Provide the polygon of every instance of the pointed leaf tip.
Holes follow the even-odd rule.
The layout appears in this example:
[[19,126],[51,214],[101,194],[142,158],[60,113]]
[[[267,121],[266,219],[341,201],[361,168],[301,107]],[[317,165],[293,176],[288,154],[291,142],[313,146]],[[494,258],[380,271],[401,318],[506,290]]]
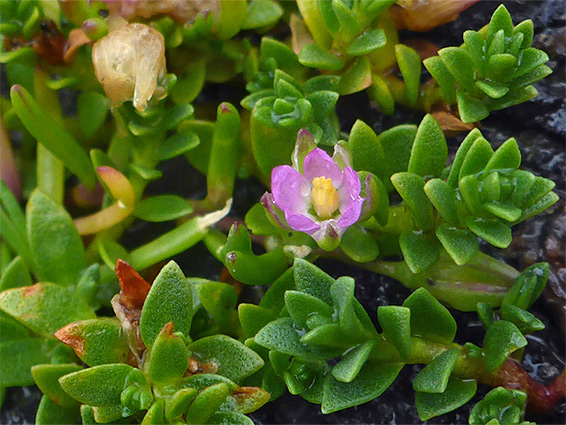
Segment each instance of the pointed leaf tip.
[[129,309],[141,308],[152,286],[144,279],[126,262],[121,259],[117,259],[115,270],[121,289],[121,293],[120,302]]

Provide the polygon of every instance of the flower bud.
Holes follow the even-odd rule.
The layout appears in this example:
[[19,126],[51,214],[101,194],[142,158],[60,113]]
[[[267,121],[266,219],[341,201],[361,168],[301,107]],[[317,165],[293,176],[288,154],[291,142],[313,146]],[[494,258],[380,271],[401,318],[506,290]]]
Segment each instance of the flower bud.
[[158,86],[158,82],[164,79],[166,71],[164,38],[158,31],[142,24],[135,23],[127,25],[111,32],[105,37],[96,42],[93,47],[92,55],[96,76],[114,105],[118,106],[125,101],[132,100],[135,108],[141,111],[146,109],[148,100],[153,97],[160,99],[166,96],[165,88]]

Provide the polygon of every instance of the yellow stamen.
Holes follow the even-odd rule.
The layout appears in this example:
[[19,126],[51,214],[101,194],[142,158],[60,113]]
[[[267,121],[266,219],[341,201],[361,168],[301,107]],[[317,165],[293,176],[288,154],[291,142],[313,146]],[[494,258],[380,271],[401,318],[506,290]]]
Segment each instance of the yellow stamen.
[[321,177],[315,177],[312,182],[313,187],[311,193],[311,200],[316,213],[321,218],[326,219],[330,218],[337,209],[338,209],[340,201],[338,193],[332,184],[331,178]]

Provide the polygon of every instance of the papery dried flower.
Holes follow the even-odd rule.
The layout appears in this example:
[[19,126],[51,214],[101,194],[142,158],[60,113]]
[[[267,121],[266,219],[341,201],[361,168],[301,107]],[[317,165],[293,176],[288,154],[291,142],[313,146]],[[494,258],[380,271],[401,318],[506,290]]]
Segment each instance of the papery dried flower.
[[107,95],[115,105],[120,105],[123,101],[133,100],[134,107],[139,110],[144,110],[150,98],[154,97],[158,99],[165,97],[165,88],[158,86],[158,82],[164,78],[166,71],[164,38],[158,31],[143,24],[134,23],[125,26],[111,32],[94,44],[92,54],[96,77],[103,87]]
[[148,19],[155,16],[164,15],[169,16],[178,23],[184,23],[188,21],[192,21],[200,12],[207,11],[218,12],[219,0],[103,0],[110,5],[111,9],[117,10],[121,17],[127,20],[134,19],[137,17],[142,17]]
[[305,153],[304,141],[307,131],[301,130],[295,151],[293,167],[286,165],[276,167],[272,170],[271,181],[272,193],[266,193],[262,200],[268,211],[273,212],[273,205],[283,211],[286,223],[291,229],[309,234],[323,249],[331,249],[335,248],[345,230],[359,220],[365,198],[360,197],[361,185],[359,177],[350,165],[349,157],[343,146],[337,144],[332,158],[320,148],[314,148],[304,157],[304,161],[299,165],[301,155]]

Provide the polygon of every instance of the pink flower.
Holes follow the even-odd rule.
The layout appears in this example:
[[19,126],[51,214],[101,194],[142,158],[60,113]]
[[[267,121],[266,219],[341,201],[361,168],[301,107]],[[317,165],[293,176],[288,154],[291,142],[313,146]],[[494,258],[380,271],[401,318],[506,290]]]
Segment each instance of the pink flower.
[[[347,152],[342,145],[336,145],[332,158],[320,148],[306,149],[304,145],[310,143],[314,147],[310,134],[305,130],[301,130],[295,150],[293,166],[285,165],[276,167],[272,170],[271,181],[272,193],[266,193],[262,199],[263,206],[278,218],[273,206],[277,207],[283,212],[287,226],[293,230],[300,231],[308,234],[324,248],[335,248],[346,229],[359,220],[365,198],[360,197],[361,184],[357,173],[352,169]],[[301,163],[300,156],[310,150]]]

